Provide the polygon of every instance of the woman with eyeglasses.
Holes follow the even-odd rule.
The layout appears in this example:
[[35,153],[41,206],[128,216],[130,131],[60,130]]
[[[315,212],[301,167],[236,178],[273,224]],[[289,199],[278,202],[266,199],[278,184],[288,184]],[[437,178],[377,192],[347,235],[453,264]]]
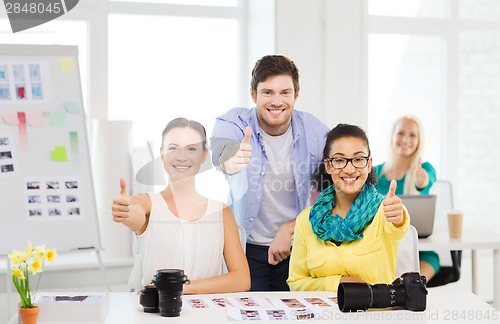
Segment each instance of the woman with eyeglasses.
[[[250,277],[248,265],[240,240],[236,222],[229,207],[221,202],[209,199],[199,194],[195,186],[195,177],[208,154],[205,128],[198,122],[182,118],[176,118],[168,123],[162,134],[162,144],[160,150],[164,168],[168,175],[169,183],[163,191],[155,193],[144,193],[129,197],[124,179],[120,180],[121,193],[113,200],[112,211],[114,221],[124,224],[137,235],[138,246],[136,258],[129,282],[130,288],[138,290],[149,284],[158,269],[182,269],[191,282],[185,286],[183,292],[189,294],[220,293],[246,291],[250,288]],[[223,274],[223,260],[229,272]]]
[[318,169],[316,180],[317,189],[322,191],[313,206],[302,211],[296,221],[294,242],[291,255],[289,277],[287,282],[291,290],[300,291],[337,291],[340,282],[365,282],[371,284],[382,283],[391,284],[395,278],[396,262],[398,251],[398,241],[404,238],[409,224],[409,216],[399,197],[395,196],[396,182],[392,182],[390,192],[385,198],[376,190],[368,139],[364,131],[356,125],[339,124],[328,133],[323,154],[323,163]]
[[[436,180],[436,171],[430,163],[426,162],[422,163],[421,158],[423,151],[423,136],[421,123],[417,117],[413,116],[401,116],[394,124],[391,136],[391,152],[390,157],[385,163],[375,166],[374,170],[377,177],[377,188],[380,193],[385,194],[389,191],[389,185],[392,180],[396,180],[397,184],[396,194],[411,194],[415,195],[424,194],[429,194],[430,189]],[[420,272],[426,277],[427,282],[440,270],[440,263],[438,254],[433,251],[419,251],[420,265]]]

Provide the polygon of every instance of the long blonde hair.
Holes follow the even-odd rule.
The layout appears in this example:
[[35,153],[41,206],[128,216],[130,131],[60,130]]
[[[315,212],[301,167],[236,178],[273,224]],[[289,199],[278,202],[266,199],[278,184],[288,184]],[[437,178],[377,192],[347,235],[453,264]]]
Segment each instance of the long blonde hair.
[[390,142],[390,155],[385,164],[382,170],[381,175],[386,173],[388,169],[392,168],[397,157],[397,154],[394,148],[393,141],[394,133],[398,124],[402,121],[406,120],[414,122],[417,126],[418,130],[418,144],[416,150],[412,153],[411,158],[411,163],[409,168],[406,172],[406,174],[403,194],[420,194],[416,188],[415,172],[418,166],[418,161],[421,156],[423,149],[424,138],[422,125],[420,121],[416,116],[410,115],[404,115],[396,120],[393,125],[391,135]]

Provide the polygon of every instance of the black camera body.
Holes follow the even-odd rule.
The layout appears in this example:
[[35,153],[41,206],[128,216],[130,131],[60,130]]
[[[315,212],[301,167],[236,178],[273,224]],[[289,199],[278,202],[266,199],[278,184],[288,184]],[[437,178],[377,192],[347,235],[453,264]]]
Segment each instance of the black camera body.
[[370,285],[365,283],[340,283],[338,290],[338,303],[339,307],[342,312],[348,312],[362,310],[366,310],[369,308],[381,308],[401,306],[411,311],[424,311],[426,308],[426,301],[427,293],[425,277],[416,272],[404,273],[400,278],[397,278],[391,285],[383,284]]

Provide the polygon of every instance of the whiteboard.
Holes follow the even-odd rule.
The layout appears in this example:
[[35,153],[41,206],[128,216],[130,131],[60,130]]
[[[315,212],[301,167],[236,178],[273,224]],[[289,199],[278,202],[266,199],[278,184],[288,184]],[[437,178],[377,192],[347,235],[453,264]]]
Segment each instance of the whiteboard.
[[0,45],[0,255],[8,254],[14,249],[24,249],[29,239],[34,246],[43,244],[60,252],[91,248],[101,249],[97,218],[97,211],[92,178],[85,115],[83,105],[78,60],[78,50],[76,46],[34,45]]

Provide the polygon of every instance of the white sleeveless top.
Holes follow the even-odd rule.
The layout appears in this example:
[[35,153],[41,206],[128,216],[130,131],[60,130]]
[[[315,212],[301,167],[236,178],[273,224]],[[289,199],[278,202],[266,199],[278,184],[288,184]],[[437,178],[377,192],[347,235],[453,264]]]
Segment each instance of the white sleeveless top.
[[158,269],[182,269],[187,277],[191,280],[210,278],[222,274],[223,264],[224,231],[222,215],[223,206],[221,202],[209,199],[206,212],[202,217],[194,221],[181,220],[170,211],[161,193],[148,193],[151,201],[151,211],[148,225],[146,229],[141,235],[137,235],[137,248],[134,265],[129,280],[129,286],[134,289],[141,289],[152,280]]

